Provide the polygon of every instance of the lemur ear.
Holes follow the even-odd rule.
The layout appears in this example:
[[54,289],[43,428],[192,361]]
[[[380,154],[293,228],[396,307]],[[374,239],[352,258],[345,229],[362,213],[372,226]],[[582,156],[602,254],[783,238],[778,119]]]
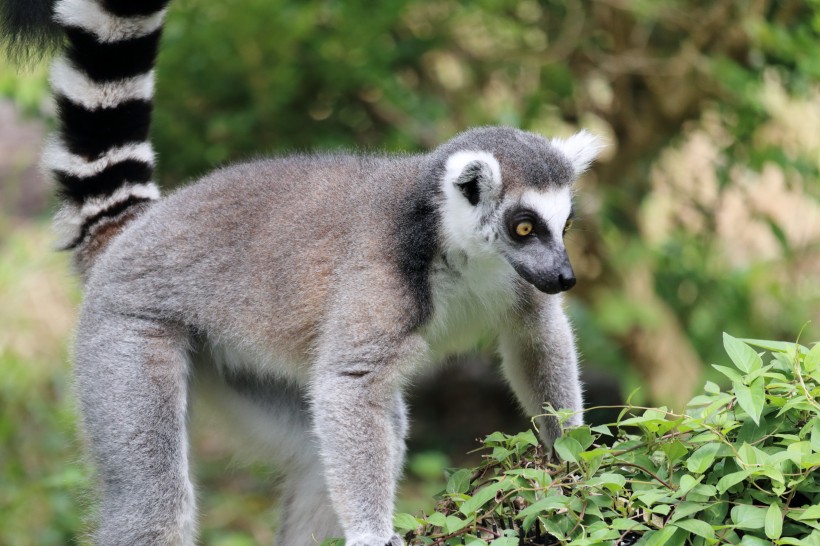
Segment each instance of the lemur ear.
[[550,141],[552,145],[564,154],[569,160],[573,166],[575,177],[579,176],[586,171],[606,145],[603,139],[585,130],[581,130],[567,139],[554,138]]
[[462,174],[455,183],[459,188],[462,194],[473,206],[477,205],[480,197],[479,180],[481,176],[480,168],[481,164],[477,162],[470,165]]
[[445,179],[447,183],[451,183],[457,187],[462,195],[472,206],[476,206],[482,198],[491,198],[497,195],[500,184],[500,168],[498,162],[493,155],[486,152],[474,151],[462,151],[454,154],[447,160]]

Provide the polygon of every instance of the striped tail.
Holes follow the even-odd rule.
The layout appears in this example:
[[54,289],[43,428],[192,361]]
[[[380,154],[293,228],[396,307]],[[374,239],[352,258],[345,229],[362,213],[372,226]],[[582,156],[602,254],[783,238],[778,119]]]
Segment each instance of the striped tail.
[[[80,270],[86,272],[94,258],[125,225],[159,198],[159,190],[153,182],[154,152],[148,139],[151,120],[155,65],[167,0],[51,0],[51,25],[41,25],[41,33],[59,31],[65,36],[65,46],[59,57],[53,62],[50,81],[57,102],[60,123],[58,132],[50,137],[43,154],[43,165],[53,174],[64,204],[55,219],[63,248],[74,249]],[[5,0],[4,13],[31,11],[22,4],[45,4],[44,0]]]

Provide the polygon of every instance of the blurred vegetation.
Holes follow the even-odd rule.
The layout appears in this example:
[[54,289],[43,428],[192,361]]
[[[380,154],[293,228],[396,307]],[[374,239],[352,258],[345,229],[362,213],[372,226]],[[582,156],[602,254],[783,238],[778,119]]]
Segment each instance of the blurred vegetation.
[[[805,324],[805,339],[820,339],[820,103],[820,0],[753,0],[443,1],[397,0],[383,3],[276,0],[173,1],[160,57],[154,137],[160,159],[159,180],[166,187],[176,186],[228,161],[305,149],[366,148],[407,151],[427,150],[473,124],[508,124],[550,135],[565,135],[582,126],[605,136],[610,145],[600,163],[580,184],[577,201],[583,217],[570,238],[570,253],[580,278],[569,302],[588,370],[605,370],[620,382],[607,388],[627,392],[644,385],[633,401],[681,407],[706,379],[723,380],[703,364],[721,360],[720,331],[761,339],[792,339]],[[43,220],[22,219],[9,205],[25,178],[12,168],[0,180],[0,389],[3,413],[0,422],[0,544],[65,544],[77,539],[87,478],[79,469],[66,356],[71,321],[79,295],[69,279],[66,256],[52,256]],[[205,543],[237,545],[270,542],[273,514],[267,468],[223,470],[227,452],[214,432],[198,436]],[[414,512],[435,489],[454,452],[423,442],[426,451],[411,456],[402,509]],[[21,74],[0,63],[0,95],[10,97],[24,113],[52,122],[43,65]],[[459,406],[463,390],[439,395]]]

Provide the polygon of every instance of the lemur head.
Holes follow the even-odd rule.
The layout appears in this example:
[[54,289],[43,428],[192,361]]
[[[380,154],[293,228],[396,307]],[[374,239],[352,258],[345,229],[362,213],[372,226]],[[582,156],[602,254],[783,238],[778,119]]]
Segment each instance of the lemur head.
[[567,139],[546,139],[538,135],[511,128],[479,128],[464,133],[438,148],[433,154],[443,195],[442,223],[446,248],[461,250],[469,257],[495,255],[504,258],[522,278],[543,292],[553,294],[570,289],[575,283],[575,276],[562,239],[571,225],[573,215],[572,196],[572,183],[586,170],[602,148],[602,142],[592,134],[582,131]]

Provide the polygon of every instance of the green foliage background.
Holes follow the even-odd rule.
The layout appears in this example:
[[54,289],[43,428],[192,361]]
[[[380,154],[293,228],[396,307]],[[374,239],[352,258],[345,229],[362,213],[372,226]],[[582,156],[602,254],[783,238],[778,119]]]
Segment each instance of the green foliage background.
[[[706,380],[726,381],[707,364],[722,359],[721,331],[763,339],[793,339],[806,322],[804,338],[820,339],[820,99],[820,3],[816,0],[604,0],[575,2],[523,0],[345,2],[280,0],[179,0],[172,3],[159,64],[154,136],[160,161],[159,180],[166,188],[181,184],[225,162],[304,149],[362,148],[412,152],[430,148],[462,129],[479,124],[509,124],[551,135],[566,135],[583,126],[606,137],[610,145],[601,162],[582,180],[577,197],[582,218],[571,238],[571,256],[580,278],[569,302],[587,367],[613,373],[625,393],[643,385],[635,401],[681,407]],[[49,254],[45,207],[36,218],[23,218],[8,207],[23,181],[13,173],[2,180],[0,206],[0,437],[0,544],[63,544],[79,540],[88,477],[80,471],[66,354],[78,291],[69,279],[66,257]],[[269,543],[275,522],[268,468],[238,466],[224,474],[225,451],[220,436],[210,433],[196,438],[200,454],[204,541],[209,544]],[[0,63],[0,91],[28,115],[51,122],[44,65],[22,74]],[[450,452],[440,451],[413,454],[401,503],[414,512],[437,489]]]

